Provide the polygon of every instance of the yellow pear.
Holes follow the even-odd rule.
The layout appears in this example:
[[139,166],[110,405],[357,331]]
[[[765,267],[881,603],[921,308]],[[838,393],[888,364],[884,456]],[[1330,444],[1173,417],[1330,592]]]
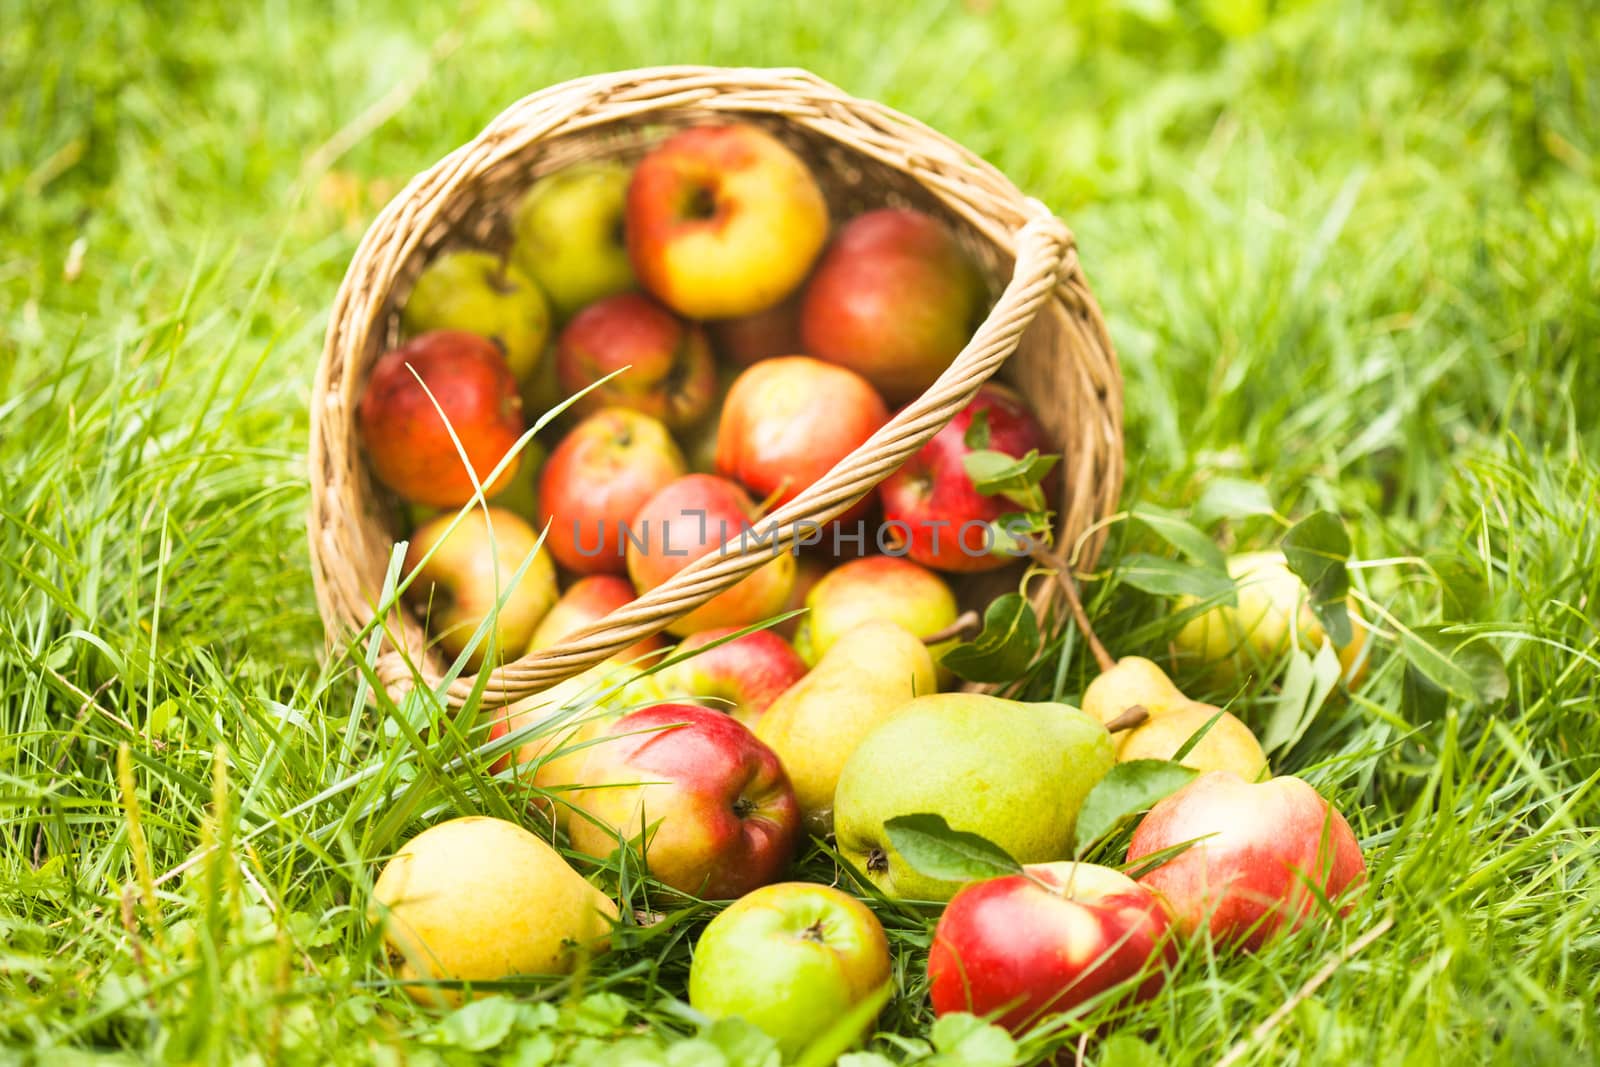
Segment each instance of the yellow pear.
[[[1248,676],[1270,670],[1293,644],[1313,654],[1323,643],[1326,633],[1311,607],[1307,588],[1289,568],[1281,551],[1236,554],[1227,561],[1228,572],[1236,584],[1237,606],[1222,603],[1187,622],[1173,640],[1178,651],[1205,666],[1209,680],[1219,688],[1236,689]],[[1353,630],[1352,641],[1337,650],[1345,683],[1354,689],[1366,674],[1368,626],[1353,597],[1346,600]],[[1195,603],[1191,597],[1180,601],[1179,609]]]
[[[368,917],[383,926],[383,936],[401,979],[407,983],[439,981],[488,982],[514,976],[570,973],[584,954],[604,951],[617,910],[612,901],[585,880],[547,843],[514,823],[487,817],[464,817],[438,824],[411,839],[386,865],[376,881]],[[424,984],[405,984],[406,992],[421,1003],[455,1007],[463,1001],[463,992]]]
[[832,831],[835,786],[848,757],[874,728],[915,697],[936,692],[936,676],[932,657],[923,642],[898,624],[871,620],[844,632],[810,672],[778,697],[757,723],[756,735],[776,752],[790,776],[809,831],[820,836]]
[[535,734],[497,761],[493,768],[496,773],[514,763],[525,770],[520,782],[566,800],[554,804],[552,815],[558,826],[566,826],[574,787],[581,785],[580,773],[591,742],[603,734],[621,715],[664,699],[651,675],[638,675],[634,668],[614,660],[607,660],[540,693],[495,710],[489,736],[492,740],[537,723],[548,723],[548,728]]
[[1246,725],[1230,713],[1187,697],[1158,665],[1144,657],[1123,657],[1091,683],[1083,696],[1082,709],[1109,725],[1133,707],[1143,707],[1150,717],[1143,724],[1115,735],[1118,760],[1149,759],[1171,760],[1192,735],[1220,712],[1221,717],[1181,762],[1200,771],[1223,770],[1235,772],[1248,781],[1255,781],[1266,768],[1266,758],[1256,738]]

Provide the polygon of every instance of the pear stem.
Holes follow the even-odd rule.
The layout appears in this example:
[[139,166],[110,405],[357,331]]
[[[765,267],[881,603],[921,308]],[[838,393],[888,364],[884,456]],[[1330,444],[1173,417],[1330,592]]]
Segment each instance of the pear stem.
[[965,637],[980,626],[980,618],[976,610],[966,610],[947,626],[921,638],[924,645],[933,646],[955,639]]
[[1050,568],[1063,592],[1074,617],[1075,621],[1102,673],[1112,669],[1117,663],[1098,638],[1090,622],[1080,599],[1076,583],[1065,561],[1041,547],[1036,547],[1033,552],[1034,560]]
[[1151,716],[1147,708],[1142,705],[1135,704],[1128,707],[1122,713],[1105,724],[1108,733],[1116,733],[1136,728],[1149,720]]

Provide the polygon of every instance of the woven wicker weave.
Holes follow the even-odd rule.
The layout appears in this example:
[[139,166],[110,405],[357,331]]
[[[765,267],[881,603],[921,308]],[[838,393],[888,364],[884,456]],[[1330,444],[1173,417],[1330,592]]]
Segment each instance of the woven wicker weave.
[[[383,211],[360,243],[334,304],[313,398],[310,450],[312,497],[309,528],[317,597],[331,640],[341,640],[372,620],[398,529],[394,500],[369,474],[356,434],[356,403],[372,363],[398,340],[397,308],[421,269],[438,250],[458,244],[505,248],[510,211],[533,179],[584,159],[634,158],[671,128],[729,120],[754,121],[781,138],[810,162],[837,220],[885,203],[914,207],[944,218],[1000,289],[991,312],[950,368],[918,399],[808,490],[769,516],[785,546],[807,522],[825,522],[843,512],[922,446],[995,373],[1021,391],[1064,454],[1057,543],[1091,566],[1101,542],[1094,525],[1114,508],[1122,486],[1121,380],[1103,320],[1080,269],[1072,234],[1041,203],[1025,197],[998,171],[940,134],[877,103],[855,99],[805,71],[668,67],[593,76],[555,86],[511,105],[478,136],[411,182]],[[731,542],[607,618],[555,646],[498,667],[485,682],[484,699],[494,704],[519,699],[602,661],[725,589],[770,558],[771,546],[752,546],[742,555]],[[442,672],[416,620],[400,610],[386,627],[392,641],[378,660],[379,678],[394,690],[414,683],[413,662],[431,684]],[[1010,570],[960,579],[954,584],[964,604],[980,607],[1016,579]],[[446,692],[457,705],[472,692],[474,678],[461,677]],[[1040,608],[1057,593],[1052,582],[1039,582],[1034,595]]]

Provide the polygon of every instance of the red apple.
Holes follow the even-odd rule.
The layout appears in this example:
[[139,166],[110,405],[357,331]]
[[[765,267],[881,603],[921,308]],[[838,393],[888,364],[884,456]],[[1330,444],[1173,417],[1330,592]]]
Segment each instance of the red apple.
[[622,293],[600,300],[577,313],[562,331],[557,342],[556,363],[558,383],[571,395],[614,373],[622,372],[584,394],[573,405],[578,414],[588,414],[609,406],[629,407],[654,417],[676,430],[698,423],[710,410],[717,390],[713,356],[700,326],[683,321],[647,297],[634,293]]
[[629,187],[626,214],[627,244],[637,277],[648,290],[679,313],[699,320],[747,316],[772,307],[796,290],[809,271],[828,235],[828,208],[817,182],[802,160],[773,136],[749,124],[695,127],[674,134],[640,160]]
[[[413,533],[405,558],[405,570],[418,572],[405,594],[407,601],[427,616],[426,623],[442,648],[452,657],[461,653],[481,623],[498,609],[494,630],[499,656],[507,661],[519,657],[526,648],[536,627],[558,597],[554,568],[546,554],[536,553],[517,579],[517,571],[538,546],[538,536],[522,519],[500,508],[474,509],[461,516],[458,524],[454,513],[436,516]],[[476,670],[487,650],[487,640],[476,648],[468,665]]]
[[[973,400],[880,487],[886,533],[901,540],[911,560],[952,573],[997,569],[1011,560],[1005,554],[994,552],[991,525],[1006,513],[1018,511],[1018,505],[1004,496],[979,494],[967,472],[964,458],[975,450],[966,440],[969,428],[981,412],[987,424],[987,449],[1020,458],[1033,449],[1045,454],[1052,449],[1041,427],[1017,396],[1006,388],[986,383]],[[1054,480],[1044,482],[1048,498],[1055,501]]]
[[[716,460],[717,471],[740,482],[762,499],[772,498],[774,508],[798,496],[888,421],[887,407],[866,380],[853,372],[804,356],[787,356],[762,361],[739,374],[725,400],[718,430]],[[842,522],[859,520],[873,506],[872,492],[838,519]]]
[[725,542],[732,541],[726,551],[732,555],[743,549],[772,555],[771,559],[737,584],[669,625],[668,631],[681,635],[727,626],[742,627],[779,614],[793,584],[795,565],[792,553],[758,545],[758,539],[769,545],[774,531],[757,528],[755,508],[747,494],[734,483],[712,475],[691,474],[675,480],[651,497],[636,513],[630,525],[627,550],[627,571],[640,594],[659,586],[697,559],[721,550]]
[[952,362],[969,340],[987,308],[987,291],[981,272],[944,225],[926,214],[905,209],[882,209],[859,215],[840,230],[823,256],[805,292],[801,322],[805,352],[861,373],[892,403],[905,403],[924,391]]
[[[566,637],[596,622],[635,599],[632,585],[624,578],[612,575],[594,575],[575,581],[551,608],[534,632],[527,649],[531,653],[554,645]],[[661,635],[652,635],[615,654],[614,658],[624,663],[634,662],[667,646]]]
[[549,524],[545,542],[560,566],[577,574],[622,573],[626,571],[624,540],[628,523],[650,497],[686,472],[685,459],[665,426],[654,417],[623,407],[606,407],[585,418],[564,437],[547,460],[541,476],[538,496],[540,522]]
[[[363,445],[379,480],[407,501],[439,508],[457,508],[473,497],[473,474],[483,481],[512,449],[525,429],[518,386],[499,349],[486,338],[459,331],[435,331],[423,334],[382,356],[372,369],[358,405],[358,426]],[[483,488],[490,497],[510,483],[521,457],[508,464],[499,478]],[[450,434],[451,427],[460,441],[461,452]]]
[[516,765],[515,783],[535,791],[533,809],[545,811],[558,827],[567,827],[574,799],[584,782],[582,772],[589,745],[624,714],[662,702],[663,696],[653,677],[612,658],[520,701],[493,709],[486,741],[492,742],[528,727],[540,727],[494,762],[490,772],[497,774]]
[[1307,917],[1365,880],[1365,865],[1360,847],[1345,818],[1308,784],[1294,777],[1279,777],[1255,785],[1230,772],[1216,771],[1204,774],[1157,804],[1135,829],[1128,853],[1128,864],[1191,840],[1198,842],[1143,876],[1140,882],[1165,897],[1183,930],[1190,933],[1207,926],[1218,941],[1255,950],[1281,931],[1298,927]]
[[674,657],[694,653],[691,657],[668,666],[654,676],[666,697],[689,700],[726,712],[753,729],[760,716],[779,695],[806,674],[808,667],[786,640],[769,630],[756,630],[720,644],[714,643],[740,631],[738,626],[693,633],[678,645]]
[[616,850],[619,836],[641,855],[651,876],[672,888],[707,899],[732,899],[779,878],[792,857],[798,840],[800,815],[794,792],[776,755],[739,722],[720,712],[692,705],[667,703],[622,716],[588,751],[575,801],[580,813],[570,821],[572,847],[601,858]]
[[707,331],[716,352],[726,361],[740,367],[747,367],[763,359],[805,352],[800,332],[800,304],[798,298],[790,298],[762,312],[738,318],[713,321],[707,324]]
[[1169,932],[1173,919],[1156,895],[1116,870],[1090,864],[1059,862],[1025,867],[1026,873],[966,885],[954,896],[938,922],[928,964],[931,1003],[937,1015],[963,1011],[983,1015],[998,1013],[998,1024],[1019,1035],[1050,1014],[1064,1012],[1108,990],[1144,976],[1130,996],[1143,1000],[1158,993],[1177,954]]

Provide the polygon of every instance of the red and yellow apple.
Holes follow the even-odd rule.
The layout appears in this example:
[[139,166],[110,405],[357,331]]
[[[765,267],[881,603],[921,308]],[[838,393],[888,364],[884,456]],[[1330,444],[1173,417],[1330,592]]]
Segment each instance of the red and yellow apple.
[[[868,383],[854,372],[801,355],[763,360],[738,375],[724,402],[717,437],[716,466],[719,473],[739,481],[760,499],[771,499],[775,508],[799,495],[885,424],[890,416],[882,400]],[[870,493],[839,518],[841,522],[859,520],[871,507],[874,494]]]
[[662,692],[671,699],[692,701],[729,713],[751,729],[775,699],[807,673],[807,665],[784,638],[769,630],[756,630],[725,641],[742,628],[728,627],[694,633],[680,642],[673,657],[689,656],[662,669],[654,677]]
[[1102,866],[1068,861],[1026,866],[1024,873],[966,885],[953,897],[937,924],[928,964],[931,1003],[937,1015],[964,1011],[986,1016],[998,1013],[997,1023],[1018,1035],[1052,1014],[1061,1013],[1117,987],[1128,985],[1131,999],[1147,999],[1159,991],[1177,954],[1169,933],[1173,919],[1157,896],[1125,875]]
[[824,253],[805,292],[801,320],[804,352],[859,372],[893,404],[905,403],[919,395],[955,360],[981,320],[987,304],[987,290],[981,273],[947,228],[932,217],[914,210],[886,208],[862,214],[843,226]]
[[[498,508],[473,509],[458,517],[454,514],[438,515],[414,532],[404,559],[405,570],[417,574],[405,593],[406,600],[426,616],[426,624],[442,649],[452,657],[460,655],[484,620],[494,615],[493,633],[474,649],[468,665],[475,669],[483,663],[491,640],[501,659],[519,657],[558,595],[555,571],[547,555],[538,551],[538,535],[518,516]],[[519,578],[516,573],[528,561]]]
[[[592,575],[575,581],[558,599],[535,630],[527,648],[530,653],[555,645],[563,639],[599,621],[636,598],[633,587],[626,579],[615,575]],[[661,635],[652,635],[617,653],[614,658],[625,664],[635,661],[667,647]]]
[[[917,637],[927,637],[949,627],[959,614],[955,596],[942,578],[921,565],[899,557],[871,556],[843,563],[825,574],[815,585],[806,600],[807,613],[802,619],[794,645],[805,661],[813,665],[832,648],[841,635],[868,621],[892,621]],[[936,658],[955,640],[930,650]]]
[[[407,501],[439,508],[459,507],[474,496],[474,474],[481,483],[510,452],[525,429],[517,384],[498,347],[483,337],[459,331],[436,331],[419,336],[382,356],[372,369],[358,405],[357,418],[361,442],[379,480]],[[483,488],[490,497],[510,483],[521,457],[513,457],[497,480]],[[460,452],[450,432],[460,439]]]
[[580,811],[569,822],[573,847],[596,857],[607,857],[624,840],[642,859],[650,875],[667,886],[704,899],[732,899],[777,879],[792,859],[799,835],[800,812],[793,790],[776,755],[735,718],[697,705],[666,703],[628,714],[615,722],[588,750],[574,802]]
[[756,530],[755,506],[738,485],[713,475],[691,474],[675,480],[651,497],[635,514],[627,547],[627,571],[640,594],[657,587],[700,558],[721,551],[727,541],[729,555],[744,549],[773,556],[744,579],[669,625],[667,630],[681,636],[719,627],[743,627],[780,613],[794,580],[794,554],[756,544],[757,538],[770,545],[772,531]]
[[493,710],[487,740],[492,742],[526,728],[531,734],[494,762],[490,772],[497,774],[515,765],[519,769],[513,780],[537,793],[534,807],[549,812],[556,826],[566,827],[577,790],[583,785],[582,772],[589,745],[626,713],[661,702],[662,696],[654,677],[613,658],[532,696]]
[[712,354],[701,327],[681,319],[647,297],[636,293],[620,293],[587,306],[577,313],[559,335],[556,352],[557,379],[564,392],[574,395],[595,384],[574,402],[573,410],[586,415],[606,407],[620,406],[646,413],[676,430],[691,426],[709,414],[718,386]]
[[886,936],[876,916],[859,900],[827,885],[793,882],[764,886],[738,899],[710,922],[696,944],[689,978],[690,1006],[711,1018],[740,1017],[775,1038],[785,1062],[792,1062],[821,1035],[875,996],[880,996],[891,981],[891,959]]
[[1365,881],[1365,865],[1360,846],[1344,817],[1307,783],[1294,777],[1278,777],[1257,785],[1228,772],[1207,772],[1158,803],[1134,830],[1127,857],[1130,868],[1144,858],[1190,841],[1196,843],[1141,877],[1141,883],[1161,895],[1170,905],[1180,926],[1189,933],[1208,926],[1216,941],[1256,950],[1281,931],[1296,928],[1328,903],[1347,911],[1350,902],[1338,903],[1345,892]]
[[693,127],[670,136],[640,160],[629,188],[626,215],[627,244],[636,275],[647,290],[680,314],[700,320],[748,316],[770,308],[794,292],[806,276],[828,236],[828,207],[815,179],[800,157],[773,136],[749,124]]
[[561,567],[578,574],[624,573],[627,568],[624,544],[629,524],[644,502],[685,473],[685,459],[665,426],[653,417],[625,407],[606,407],[583,419],[559,443],[546,462],[541,477],[538,497],[540,521],[549,525],[545,543]]
[[[1037,421],[1014,392],[992,383],[983,385],[974,399],[880,487],[886,530],[903,543],[908,557],[923,565],[950,572],[990,571],[1011,561],[1007,555],[995,551],[991,524],[1019,506],[1002,496],[979,494],[965,466],[965,458],[975,450],[966,440],[968,429],[980,414],[987,420],[988,449],[1020,459],[1033,449],[1047,454],[1051,447]],[[1046,497],[1053,502],[1056,495],[1054,481],[1046,478]]]

